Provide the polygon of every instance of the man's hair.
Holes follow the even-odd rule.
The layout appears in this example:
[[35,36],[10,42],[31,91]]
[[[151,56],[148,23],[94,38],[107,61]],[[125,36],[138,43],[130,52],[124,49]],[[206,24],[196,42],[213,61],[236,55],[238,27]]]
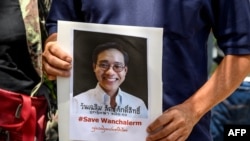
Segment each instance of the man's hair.
[[125,66],[127,66],[128,65],[129,57],[127,53],[123,48],[123,46],[115,42],[107,42],[102,44],[101,44],[97,46],[96,47],[93,52],[92,59],[93,63],[97,64],[95,63],[97,63],[97,58],[100,53],[106,50],[111,49],[116,49],[122,53],[123,54]]

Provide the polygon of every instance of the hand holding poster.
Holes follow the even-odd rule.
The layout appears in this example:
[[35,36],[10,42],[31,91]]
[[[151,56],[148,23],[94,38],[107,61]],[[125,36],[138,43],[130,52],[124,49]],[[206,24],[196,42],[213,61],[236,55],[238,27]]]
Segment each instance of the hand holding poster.
[[58,78],[58,98],[59,120],[59,128],[60,140],[113,141],[124,141],[133,140],[144,141],[147,135],[146,128],[154,119],[162,113],[162,86],[161,82],[162,44],[162,29],[158,28],[126,26],[93,24],[59,21],[58,34],[58,43],[62,48],[73,56],[73,67],[70,78]]

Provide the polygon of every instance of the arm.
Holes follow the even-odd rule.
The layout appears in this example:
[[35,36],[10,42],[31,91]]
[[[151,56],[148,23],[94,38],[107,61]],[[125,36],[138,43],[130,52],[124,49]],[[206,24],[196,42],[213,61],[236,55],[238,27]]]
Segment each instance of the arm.
[[216,105],[222,101],[230,95],[240,84],[243,80],[250,72],[250,55],[227,55],[220,64],[215,71],[209,80],[192,96],[181,104],[173,107],[164,112],[161,116],[156,119],[148,128],[148,132],[153,134],[149,135],[147,141],[153,141],[162,138],[173,141],[183,141],[188,138],[188,137],[196,123],[200,120],[200,118],[204,115]]
[[211,77],[203,87],[194,94],[194,95],[184,102],[186,104],[191,104],[193,109],[194,113],[197,113],[198,118],[202,116],[220,102],[227,98],[232,93],[233,93],[240,84],[244,79],[250,72],[250,55],[240,55],[242,56],[227,55],[223,60]]
[[217,40],[219,46],[223,51],[225,55],[226,55],[209,80],[189,98],[181,104],[171,107],[153,122],[148,128],[149,135],[147,140],[152,141],[159,140],[182,141],[186,140],[199,120],[210,110],[216,105],[228,97],[240,84],[250,71],[250,54],[250,46],[249,42],[250,32],[249,27],[250,23],[249,12],[250,14],[249,5],[249,1],[221,0],[219,1],[213,0],[211,4],[214,14],[212,21],[211,19],[214,34]]
[[48,79],[52,80],[56,78],[56,76],[68,77],[70,74],[70,70],[72,66],[71,64],[72,60],[72,57],[61,49],[58,45],[56,41],[57,39],[57,21],[59,20],[72,21],[81,21],[81,17],[79,15],[81,12],[80,7],[81,9],[81,0],[62,0],[64,1],[58,0],[53,0],[52,3],[49,14],[46,20],[46,27],[50,36],[46,40],[44,49],[43,54],[43,70],[46,75],[47,73]]

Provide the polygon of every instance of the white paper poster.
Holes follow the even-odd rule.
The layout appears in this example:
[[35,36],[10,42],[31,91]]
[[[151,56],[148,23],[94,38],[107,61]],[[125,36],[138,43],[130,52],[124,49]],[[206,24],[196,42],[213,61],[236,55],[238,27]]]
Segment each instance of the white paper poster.
[[[162,113],[162,80],[161,76],[162,56],[162,36],[163,32],[162,28],[141,27],[131,26],[97,24],[73,22],[58,21],[58,45],[72,56],[73,60],[72,64],[73,66],[70,78],[65,78],[59,77],[57,80],[58,97],[59,131],[60,141],[78,140],[91,141],[144,141],[147,135],[146,128],[152,121]],[[114,63],[110,64],[107,61],[95,62],[95,50],[98,46],[103,45],[117,44],[121,45],[128,56],[128,65]],[[119,86],[116,97],[112,100],[106,93],[109,93],[100,80],[105,79],[110,84],[123,80]],[[96,66],[104,71],[108,71],[111,67],[113,72],[105,76],[96,70]],[[116,72],[121,73],[126,72],[127,73],[117,75]]]

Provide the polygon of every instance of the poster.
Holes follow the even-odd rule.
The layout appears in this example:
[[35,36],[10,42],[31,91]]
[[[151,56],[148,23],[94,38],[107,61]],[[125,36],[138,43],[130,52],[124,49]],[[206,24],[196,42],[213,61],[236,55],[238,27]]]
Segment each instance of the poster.
[[[163,32],[161,28],[142,27],[115,25],[109,25],[73,22],[58,21],[58,44],[73,57],[71,77],[67,78],[58,77],[57,81],[58,95],[59,131],[60,140],[70,141],[68,140],[105,141],[126,141],[131,140],[144,141],[147,135],[146,130],[147,126],[157,117],[162,113],[162,84],[161,80],[162,52],[162,36]],[[109,60],[105,58],[103,62],[98,55],[96,62],[93,55],[97,46],[114,44],[122,47],[128,56],[129,60],[126,65],[123,53],[119,60]],[[117,95],[113,100],[108,96],[103,79],[108,83],[116,83],[119,90]],[[108,73],[110,74],[103,74],[103,72]],[[99,74],[101,69],[102,74]],[[116,59],[120,57],[113,57]]]

